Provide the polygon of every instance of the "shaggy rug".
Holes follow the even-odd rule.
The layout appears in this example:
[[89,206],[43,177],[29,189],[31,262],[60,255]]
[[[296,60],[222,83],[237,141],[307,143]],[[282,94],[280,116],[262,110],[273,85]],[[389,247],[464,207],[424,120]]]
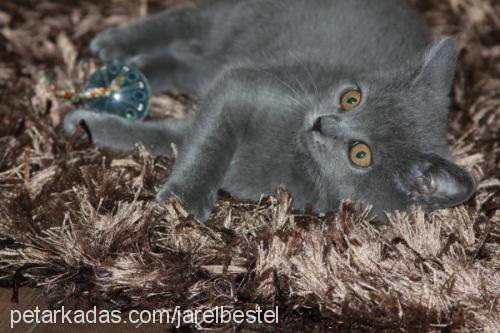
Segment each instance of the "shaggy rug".
[[[172,161],[151,155],[139,146],[131,154],[114,154],[97,149],[80,133],[65,141],[60,130],[61,118],[75,106],[57,99],[39,80],[40,69],[52,72],[60,84],[82,82],[96,66],[86,45],[96,32],[170,5],[178,1],[1,0],[0,13],[0,285],[13,289],[14,299],[19,286],[42,287],[50,306],[83,309],[95,306],[125,310],[136,309],[211,309],[223,305],[230,309],[279,308],[279,324],[243,327],[256,330],[293,331],[333,330],[338,331],[494,331],[500,327],[500,74],[500,2],[496,0],[414,0],[435,35],[455,35],[461,52],[453,94],[453,106],[450,116],[449,137],[457,162],[474,173],[479,185],[475,197],[462,206],[426,214],[419,211],[391,216],[388,226],[370,225],[367,212],[354,212],[349,201],[342,203],[338,214],[315,212],[313,206],[297,212],[291,209],[292,196],[283,188],[257,202],[245,202],[223,194],[208,223],[196,223],[175,199],[161,206],[153,200],[158,186],[168,175]],[[154,97],[152,117],[180,116],[197,110],[195,101],[179,92]],[[187,325],[187,329],[201,328]]]

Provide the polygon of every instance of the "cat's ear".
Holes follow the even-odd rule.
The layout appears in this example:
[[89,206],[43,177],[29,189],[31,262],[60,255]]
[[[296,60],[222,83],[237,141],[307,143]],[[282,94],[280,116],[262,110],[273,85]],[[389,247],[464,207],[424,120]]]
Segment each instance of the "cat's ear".
[[476,185],[475,181],[471,174],[457,165],[443,158],[433,154],[427,154],[421,156],[413,162],[411,164],[410,168],[398,176],[398,180],[408,198],[407,199],[412,202],[419,205],[423,205],[429,208],[443,208],[458,205],[466,201],[472,196],[475,191]]
[[445,37],[435,42],[424,53],[420,62],[421,65],[413,82],[413,87],[418,85],[426,87],[440,94],[448,95],[451,89],[452,83],[455,75],[456,65],[458,54],[454,39],[450,37]]

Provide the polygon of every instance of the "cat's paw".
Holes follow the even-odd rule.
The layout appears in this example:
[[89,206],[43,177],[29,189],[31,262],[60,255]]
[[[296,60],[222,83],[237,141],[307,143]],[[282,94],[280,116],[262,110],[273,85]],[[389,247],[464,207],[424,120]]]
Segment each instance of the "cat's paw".
[[157,193],[155,198],[158,203],[162,203],[166,202],[168,198],[169,198],[173,195],[171,189],[165,186],[163,187]]
[[86,110],[77,110],[71,112],[65,116],[63,123],[63,133],[66,137],[70,137],[75,133],[76,129],[82,122],[84,123],[95,116],[95,112],[90,111]]
[[193,215],[197,220],[202,222],[206,221],[209,217],[211,213],[213,206],[208,198],[203,198],[203,195],[198,195],[189,197],[185,195],[179,195],[183,192],[179,187],[167,183],[167,184],[162,187],[156,196],[156,201],[159,203],[164,203],[168,199],[173,196],[178,197],[184,204],[189,213]]
[[114,27],[103,31],[97,34],[91,41],[90,46],[92,53],[99,57],[104,62],[112,62],[114,61],[123,62],[130,58],[134,57],[136,55],[134,49],[127,40],[128,33],[127,28],[118,28]]

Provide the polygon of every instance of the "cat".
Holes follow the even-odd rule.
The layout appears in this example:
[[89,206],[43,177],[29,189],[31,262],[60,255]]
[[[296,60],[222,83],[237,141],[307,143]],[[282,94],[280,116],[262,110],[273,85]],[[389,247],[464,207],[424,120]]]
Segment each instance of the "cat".
[[199,220],[207,219],[216,202],[218,189],[222,189],[240,198],[257,200],[262,194],[272,194],[281,183],[294,194],[294,207],[302,208],[309,202],[318,211],[335,211],[342,199],[351,198],[361,207],[370,205],[377,221],[386,222],[385,213],[417,206],[430,210],[458,205],[468,200],[475,191],[475,180],[468,172],[453,163],[447,142],[447,118],[457,58],[455,43],[449,36],[433,42],[418,13],[407,0],[205,0],[193,7],[169,9],[119,28],[112,28],[100,33],[91,41],[90,48],[104,63],[121,62],[142,70],[151,83],[154,93],[177,88],[201,97],[198,115],[176,120],[130,122],[120,117],[83,110],[74,111],[64,118],[64,133],[70,136],[82,122],[96,145],[115,151],[129,151],[138,141],[154,153],[169,155],[171,141],[179,146],[179,154],[170,176],[157,194],[156,201],[163,202],[172,195],[179,197]]

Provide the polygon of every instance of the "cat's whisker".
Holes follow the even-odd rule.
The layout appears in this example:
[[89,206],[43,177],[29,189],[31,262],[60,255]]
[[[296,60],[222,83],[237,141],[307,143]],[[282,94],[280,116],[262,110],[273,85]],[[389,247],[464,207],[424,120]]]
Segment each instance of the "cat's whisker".
[[300,96],[299,92],[286,82],[280,78],[276,75],[272,73],[261,69],[256,69],[259,71],[265,74],[269,75],[291,91],[292,92],[293,92],[297,98],[294,97],[295,96],[288,95],[291,99],[298,103],[298,105],[303,107],[307,107],[308,106],[298,99],[296,99],[301,97]]
[[284,97],[290,101],[290,102],[299,107],[305,107],[305,105],[300,101],[295,98],[288,93],[282,96]]
[[285,70],[290,76],[294,78],[294,79],[297,83],[298,84],[302,91],[308,99],[311,107],[314,107],[314,100],[311,94],[297,77],[297,76],[292,73],[291,71],[287,71]]
[[284,97],[285,97],[295,104],[295,105],[299,107],[303,107],[304,106],[303,103],[300,102],[296,100],[296,99],[289,95],[285,95]]
[[322,188],[321,184],[323,183],[324,177],[323,172],[322,174],[321,169],[319,166],[317,162],[313,157],[309,155],[306,159],[307,161],[307,165],[308,165],[314,170],[313,173],[312,181],[313,191],[318,194],[321,190],[322,192]]
[[292,74],[292,77],[293,75],[295,81],[297,82],[299,86],[302,90],[306,96],[308,98],[312,108],[313,106],[314,108],[314,99],[310,93],[302,83],[296,76]]
[[308,75],[310,78],[315,91],[316,96],[319,96],[319,90],[314,78],[314,77],[311,71],[301,59],[291,50],[290,49],[290,54],[294,57],[305,70]]
[[323,172],[320,171],[322,170],[318,170],[317,173],[318,175],[315,190],[319,193],[321,190],[322,192],[322,186],[325,182],[325,178]]
[[302,102],[296,98],[293,97],[290,93],[286,92],[282,97],[286,98],[288,100],[293,104],[298,107],[306,107],[303,102]]
[[313,185],[315,193],[319,193],[321,189],[322,177],[323,179],[322,174],[321,172],[317,172],[316,175],[313,180]]

